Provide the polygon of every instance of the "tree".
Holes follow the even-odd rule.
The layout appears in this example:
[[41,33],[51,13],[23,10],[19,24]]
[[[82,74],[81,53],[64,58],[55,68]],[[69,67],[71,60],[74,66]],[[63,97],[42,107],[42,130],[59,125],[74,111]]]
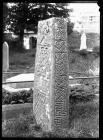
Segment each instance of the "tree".
[[70,35],[73,31],[74,23],[73,23],[69,20],[68,19],[67,26],[67,34]]
[[66,8],[65,9],[66,3],[36,3],[18,2],[20,3],[15,3],[15,5],[10,8],[9,8],[7,24],[10,24],[9,30],[13,31],[14,33],[19,34],[20,38],[21,45],[19,46],[23,46],[23,41],[24,29],[31,30],[33,30],[37,32],[37,27],[39,19],[40,20],[47,19],[53,17],[63,17],[65,18],[69,16],[69,12],[70,10]]
[[6,23],[10,25],[9,30],[14,32],[14,33],[19,35],[20,37],[20,47],[23,46],[23,42],[24,30],[27,26],[27,21],[29,17],[29,13],[30,13],[28,6],[28,3],[24,2],[26,3],[21,2],[23,3],[17,3],[13,6],[11,6],[13,7],[9,9],[8,16],[9,14],[8,19],[8,23]]
[[6,21],[8,14],[8,8],[7,3],[3,3],[3,31],[5,31]]

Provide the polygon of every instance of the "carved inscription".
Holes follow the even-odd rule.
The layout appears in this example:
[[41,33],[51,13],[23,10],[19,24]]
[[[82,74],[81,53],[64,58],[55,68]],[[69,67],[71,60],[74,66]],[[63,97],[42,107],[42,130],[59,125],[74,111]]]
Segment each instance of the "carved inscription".
[[[50,88],[51,80],[50,82],[51,77],[52,65],[52,41],[53,33],[52,29],[51,18],[49,22],[49,20],[41,22],[39,22],[38,26],[38,30],[37,49],[36,63],[35,70],[35,75],[34,80],[35,78],[34,85],[34,102],[35,102],[33,106],[37,105],[34,108],[34,114],[35,112],[37,122],[42,124],[42,125],[46,130],[48,129],[49,131],[50,121],[50,102]],[[36,97],[38,93],[39,100],[36,100],[35,95]],[[41,102],[42,98],[44,98],[43,102]]]
[[55,51],[54,68],[54,100],[54,128],[56,132],[61,130],[64,129],[68,128],[69,110],[69,98],[68,81],[68,60],[67,43],[67,29],[66,22],[62,19],[56,18],[58,19],[55,19]]

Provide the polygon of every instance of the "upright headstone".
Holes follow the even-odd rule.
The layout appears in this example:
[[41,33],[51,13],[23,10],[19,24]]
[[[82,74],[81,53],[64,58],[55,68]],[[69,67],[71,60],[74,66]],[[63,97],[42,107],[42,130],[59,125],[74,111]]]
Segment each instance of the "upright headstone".
[[9,47],[7,42],[4,42],[3,45],[3,71],[7,71],[9,68]]
[[27,35],[25,38],[24,36],[24,41],[23,45],[24,43],[24,47],[27,51],[27,49],[30,49],[29,38]]
[[64,130],[68,128],[69,116],[69,102],[68,75],[68,62],[67,41],[67,24],[64,18],[53,18],[42,21],[41,20],[38,24],[38,29],[37,46],[37,50],[35,63],[34,84],[33,105],[33,111],[37,122],[39,125],[40,123],[44,131],[51,131],[57,133],[62,134],[62,130]]
[[85,50],[83,49],[87,50],[86,40],[86,36],[85,32],[82,32],[81,39],[80,51],[81,50]]

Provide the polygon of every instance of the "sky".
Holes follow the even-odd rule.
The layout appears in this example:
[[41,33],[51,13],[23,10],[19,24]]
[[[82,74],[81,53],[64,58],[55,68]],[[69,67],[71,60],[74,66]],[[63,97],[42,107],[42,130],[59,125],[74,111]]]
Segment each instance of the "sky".
[[[75,24],[74,29],[80,31],[81,31],[81,28],[77,21],[81,21],[85,23],[86,23],[84,27],[85,29],[85,27],[87,28],[86,31],[88,32],[89,30],[95,32],[99,33],[100,29],[100,18],[99,5],[98,7],[97,3],[70,3],[68,6],[69,9],[73,9],[73,12],[71,12],[70,17],[71,21]],[[96,21],[97,19],[97,22],[93,24],[93,26],[89,24],[87,20],[85,20],[84,16],[85,17],[86,16],[90,16],[92,15],[97,16]],[[87,24],[86,22],[87,21]]]
[[70,3],[68,7],[71,8],[73,8],[73,14],[79,14],[81,11],[82,13],[89,12],[94,12],[98,17],[99,13],[99,5],[98,7],[97,3]]

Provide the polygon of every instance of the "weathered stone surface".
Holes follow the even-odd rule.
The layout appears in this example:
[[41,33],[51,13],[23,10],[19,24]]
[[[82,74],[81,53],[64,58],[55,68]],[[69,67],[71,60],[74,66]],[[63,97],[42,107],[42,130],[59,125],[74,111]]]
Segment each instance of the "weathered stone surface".
[[54,75],[56,76],[63,75],[67,75],[68,71],[68,55],[65,51],[65,53],[55,53],[55,61],[54,59],[55,63],[54,70]]
[[60,28],[60,30],[58,27],[57,32],[55,32],[55,39],[58,40],[67,40],[65,32],[67,31],[65,30],[64,30]]
[[68,78],[65,74],[65,76],[56,76],[54,80],[55,84],[55,88],[56,87],[58,86],[64,88],[62,87],[67,87],[68,83],[67,84]]
[[60,41],[55,40],[54,44],[54,48],[55,52],[67,52],[67,47],[66,49],[67,45],[67,42],[65,41],[60,40]]
[[61,64],[62,62],[67,63],[68,63],[68,54],[66,53],[55,53],[55,63],[57,64]]
[[55,114],[54,121],[54,127],[55,131],[61,131],[63,129],[68,128],[69,116],[69,103],[68,99],[69,101],[68,92],[68,87],[56,87],[55,85],[54,94],[55,95],[54,102],[54,116]]
[[[59,86],[55,86],[54,92],[55,96],[55,100],[57,100],[58,101],[57,104],[59,101],[59,98],[63,98],[67,97],[67,100],[68,98],[67,94],[68,96],[68,87],[66,86],[61,87]],[[61,103],[63,101],[64,102],[62,99]]]
[[34,113],[38,124],[41,124],[42,128],[46,131],[52,131],[59,132],[63,130],[63,129],[67,129],[68,125],[69,112],[68,105],[69,101],[68,92],[68,63],[67,42],[67,28],[65,20],[62,18],[51,18],[51,19],[40,21],[38,25],[37,49],[35,66],[34,83],[33,107]]
[[4,41],[3,46],[3,71],[7,71],[9,68],[9,47],[6,41],[5,43]]
[[59,64],[55,64],[55,69],[54,74],[55,76],[60,75],[67,75],[65,74],[69,71],[68,70],[67,64],[63,63]]
[[[55,28],[55,29],[58,28],[65,29],[66,31],[67,26],[67,24],[64,18],[59,19],[61,18],[55,18],[55,24],[54,22]],[[66,33],[67,33],[68,32],[66,32]]]

